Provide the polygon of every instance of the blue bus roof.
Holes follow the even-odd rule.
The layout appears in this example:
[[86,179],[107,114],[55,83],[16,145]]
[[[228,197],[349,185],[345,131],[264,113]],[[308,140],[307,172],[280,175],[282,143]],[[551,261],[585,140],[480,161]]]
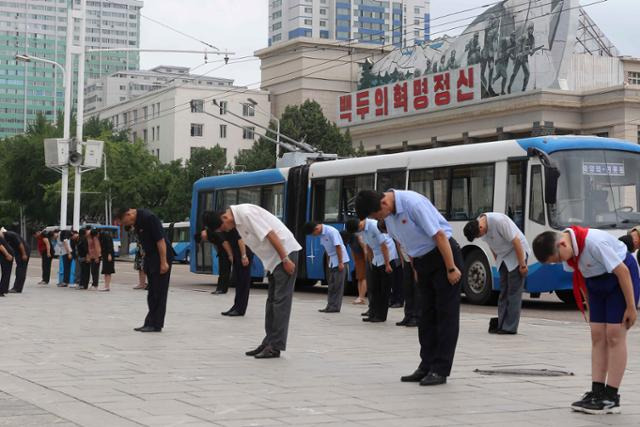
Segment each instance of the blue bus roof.
[[285,181],[285,177],[280,169],[269,169],[252,172],[246,172],[226,175],[202,178],[195,182],[193,188],[195,192],[208,189],[246,187],[256,185],[268,185],[281,183]]
[[516,140],[521,147],[525,150],[531,147],[537,148],[547,153],[552,153],[558,151],[582,149],[584,150],[593,149],[600,149],[635,152],[640,152],[640,145],[623,140],[611,138],[606,138],[591,136],[545,136],[543,137],[526,138]]

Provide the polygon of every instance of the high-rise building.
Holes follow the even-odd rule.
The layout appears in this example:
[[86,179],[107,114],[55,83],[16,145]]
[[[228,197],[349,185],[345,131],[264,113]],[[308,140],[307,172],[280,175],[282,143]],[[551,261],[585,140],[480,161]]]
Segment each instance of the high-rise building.
[[[0,91],[0,137],[11,136],[23,132],[38,113],[42,113],[50,120],[55,120],[56,111],[64,109],[64,84],[61,71],[56,67],[39,61],[19,62],[15,59],[16,53],[47,59],[65,66],[66,46],[67,12],[69,7],[79,8],[79,0],[13,0],[0,2]],[[140,11],[144,2],[137,0],[88,0],[86,14],[86,49],[138,48],[140,39]],[[117,71],[139,68],[139,53],[128,51],[112,52],[87,52],[86,57],[85,80],[94,79]],[[74,37],[77,42],[79,36],[79,21],[75,21]],[[77,80],[77,60],[74,66],[74,87]]]
[[400,47],[423,43],[430,39],[430,0],[269,0],[269,45],[301,37],[347,41]]

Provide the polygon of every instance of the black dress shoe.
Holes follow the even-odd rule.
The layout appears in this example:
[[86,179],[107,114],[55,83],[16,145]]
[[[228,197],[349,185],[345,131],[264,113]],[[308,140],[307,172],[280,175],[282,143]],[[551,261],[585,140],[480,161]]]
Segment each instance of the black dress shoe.
[[145,326],[138,330],[141,332],[161,332],[162,328],[158,328],[151,326]]
[[405,317],[402,321],[398,322],[396,322],[396,326],[406,326],[409,321],[409,319]]
[[235,310],[232,310],[226,313],[228,314],[225,315],[232,317],[243,316],[245,315]]
[[18,291],[14,289],[11,289],[7,292],[10,293],[19,293]]
[[264,350],[266,346],[261,344],[256,349],[249,351],[245,352],[245,355],[248,356],[254,356],[258,354]]
[[495,333],[501,335],[514,335],[518,333],[514,331],[508,331],[501,329],[500,329],[495,332]]
[[370,315],[370,311],[366,311],[366,312],[361,313],[361,316],[365,317],[369,317]]
[[402,376],[401,379],[402,382],[419,382],[428,375],[428,372],[418,368],[411,374],[406,376]]
[[221,312],[221,315],[225,316],[230,315],[228,314],[232,311],[230,308],[230,310],[223,312]]
[[140,331],[147,326],[140,326],[142,327],[138,327],[134,328],[134,331]]
[[401,303],[394,303],[390,305],[389,304],[389,308],[402,308],[403,306],[403,304]]
[[224,294],[228,293],[226,291],[216,290],[212,292],[211,293],[211,294],[215,294],[216,295],[220,294]]
[[280,358],[280,351],[276,350],[269,346],[266,346],[263,350],[254,356],[257,359]]
[[416,319],[411,319],[403,326],[410,327],[417,327],[418,325],[418,323]]
[[421,386],[428,386],[445,384],[447,380],[447,377],[438,374],[433,372],[431,372],[421,380],[420,383]]
[[373,317],[369,317],[371,318],[368,318],[368,321],[372,323],[376,323],[385,322],[386,320],[381,319]]

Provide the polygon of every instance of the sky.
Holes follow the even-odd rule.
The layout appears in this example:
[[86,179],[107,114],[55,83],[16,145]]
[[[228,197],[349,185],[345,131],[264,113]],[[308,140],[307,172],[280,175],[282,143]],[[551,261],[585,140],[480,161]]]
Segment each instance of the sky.
[[[268,0],[144,0],[142,14],[141,23],[141,48],[151,49],[212,50],[197,41],[172,31],[150,20],[158,21],[225,51],[233,52],[230,63],[223,66],[223,56],[209,55],[205,64],[204,54],[141,53],[141,68],[148,69],[158,65],[179,65],[192,67],[193,73],[235,79],[235,85],[259,87],[260,75],[260,61],[251,57],[255,51],[267,47]],[[623,55],[640,57],[638,18],[640,14],[640,0],[580,0],[588,13]],[[450,30],[461,23],[446,24],[451,21],[478,14],[486,10],[480,7],[494,1],[488,0],[431,0],[432,31],[439,35],[460,33],[462,29]],[[442,16],[470,9],[477,8],[472,11],[446,18]]]

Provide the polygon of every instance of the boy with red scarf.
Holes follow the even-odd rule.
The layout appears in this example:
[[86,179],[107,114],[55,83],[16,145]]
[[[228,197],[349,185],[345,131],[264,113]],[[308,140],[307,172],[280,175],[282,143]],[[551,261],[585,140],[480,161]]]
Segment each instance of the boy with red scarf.
[[571,226],[562,233],[547,231],[537,236],[532,245],[535,256],[542,263],[563,263],[566,271],[573,271],[573,286],[578,306],[584,314],[583,297],[588,303],[592,345],[592,389],[584,395],[582,399],[571,404],[572,410],[593,414],[620,413],[620,397],[618,390],[627,364],[627,351],[626,338],[627,330],[636,322],[638,297],[640,289],[640,277],[637,264],[625,245],[613,236],[603,231],[575,226]]

